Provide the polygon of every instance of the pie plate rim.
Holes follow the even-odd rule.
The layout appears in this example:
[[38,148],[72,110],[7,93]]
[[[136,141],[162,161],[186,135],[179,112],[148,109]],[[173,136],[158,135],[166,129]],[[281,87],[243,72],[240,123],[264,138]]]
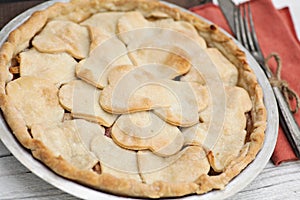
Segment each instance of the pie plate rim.
[[[183,198],[187,200],[222,199],[227,198],[235,194],[247,186],[252,181],[253,181],[264,168],[269,160],[274,150],[277,138],[279,122],[278,117],[278,112],[274,95],[268,80],[264,73],[250,53],[236,40],[229,34],[220,28],[221,31],[229,37],[231,37],[238,47],[246,53],[248,63],[253,70],[263,91],[264,97],[264,101],[267,112],[267,128],[265,132],[265,138],[263,146],[253,161],[238,175],[227,184],[224,190],[216,190],[200,195],[190,195]],[[0,138],[9,151],[14,155],[14,157],[33,173],[48,183],[65,192],[76,197],[86,199],[138,199],[134,198],[118,196],[93,189],[75,182],[71,181],[56,174],[48,168],[45,165],[34,158],[31,153],[22,146],[13,135],[5,121],[1,111],[0,124]],[[52,0],[40,4],[25,11],[10,21],[0,32],[0,47],[5,42],[10,32],[26,21],[33,12],[44,9],[56,2],[68,2],[68,0]],[[211,22],[198,15],[171,3],[162,2],[172,7],[175,7],[184,12],[190,13],[211,24]]]

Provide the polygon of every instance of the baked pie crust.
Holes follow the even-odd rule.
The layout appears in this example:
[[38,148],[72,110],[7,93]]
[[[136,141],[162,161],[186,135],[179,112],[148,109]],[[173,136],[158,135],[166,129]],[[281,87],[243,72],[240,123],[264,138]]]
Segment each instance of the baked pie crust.
[[[196,16],[169,6],[154,0],[72,0],[67,3],[57,3],[44,10],[35,12],[28,20],[10,34],[0,51],[0,104],[4,117],[18,141],[38,159],[59,175],[87,186],[117,195],[154,198],[183,196],[190,194],[202,194],[215,189],[223,189],[229,181],[239,174],[256,156],[263,144],[266,125],[266,112],[263,102],[263,93],[252,70],[247,63],[245,53],[240,50],[231,38],[227,36],[216,26],[203,21]],[[167,52],[157,49],[142,48],[147,35],[135,34],[115,34],[128,32],[140,28],[155,28],[174,31],[187,37],[201,48],[200,54],[205,58],[204,63],[211,63],[206,67],[215,66],[223,86],[224,96],[212,96],[207,85],[209,81],[217,79],[213,76],[203,76],[191,61],[193,57],[184,50],[170,43]],[[214,112],[213,99],[218,99],[225,109],[221,123],[212,123],[213,115],[222,117],[222,113]],[[211,135],[210,126],[217,127],[219,139],[210,147]],[[132,96],[130,88],[141,85]],[[155,84],[144,84],[148,81]],[[95,59],[101,54],[101,59]]]

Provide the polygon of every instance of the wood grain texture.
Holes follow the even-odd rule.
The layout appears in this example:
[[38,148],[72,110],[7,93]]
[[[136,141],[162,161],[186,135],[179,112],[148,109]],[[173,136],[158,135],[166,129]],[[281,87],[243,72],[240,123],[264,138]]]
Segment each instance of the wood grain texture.
[[19,14],[30,8],[43,2],[46,2],[42,0],[34,0],[24,1],[20,1],[12,0],[14,1],[8,0],[0,0],[0,29],[8,22]]
[[[11,155],[0,140],[0,155],[7,155],[0,157],[0,199],[72,199],[76,199],[76,198],[54,187],[41,179],[32,173],[27,169],[17,160]],[[265,168],[253,182],[241,191],[232,197],[228,198],[231,200],[249,200],[258,199],[263,200],[282,199],[289,200],[300,199],[300,161],[285,163],[277,167],[270,161]]]
[[[41,200],[58,199],[76,199],[76,198],[60,190],[55,188],[32,173],[17,160],[14,158],[0,140],[0,199],[37,199]],[[231,200],[251,200],[255,199],[264,200],[282,199],[289,200],[300,199],[300,161],[285,163],[276,168],[270,161],[266,167],[253,182],[241,191],[232,197],[228,198]],[[25,10],[44,1],[42,0],[38,0],[16,1],[0,0],[0,29],[11,19]],[[189,7],[186,3],[192,4],[196,2],[196,0],[184,0],[180,2],[180,6]],[[167,0],[173,2],[177,0]]]
[[0,139],[0,158],[3,157],[11,155],[11,154],[3,144],[1,140],[1,137]]

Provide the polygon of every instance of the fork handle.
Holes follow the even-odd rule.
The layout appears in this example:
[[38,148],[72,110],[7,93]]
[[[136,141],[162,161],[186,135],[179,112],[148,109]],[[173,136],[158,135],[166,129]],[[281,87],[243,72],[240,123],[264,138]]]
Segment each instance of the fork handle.
[[300,158],[300,132],[299,127],[293,116],[293,115],[288,106],[287,103],[278,87],[273,87],[273,91],[277,100],[278,107],[279,109],[279,118],[280,124],[290,143],[297,157]]

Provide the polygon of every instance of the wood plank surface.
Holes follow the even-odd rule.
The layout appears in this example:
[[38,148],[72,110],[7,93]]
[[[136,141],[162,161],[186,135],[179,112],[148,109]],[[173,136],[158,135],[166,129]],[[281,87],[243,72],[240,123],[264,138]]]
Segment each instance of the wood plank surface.
[[32,7],[46,1],[40,0],[33,0],[25,1],[7,0],[0,0],[0,29],[7,23],[12,19],[19,14]]
[[[37,199],[41,200],[48,199],[76,199],[76,198],[54,187],[41,179],[32,173],[19,162],[6,148],[0,140],[0,199],[14,200],[17,199]],[[232,197],[228,198],[231,200],[251,200],[255,199],[260,200],[271,200],[276,199],[293,200],[300,199],[300,161],[284,163],[277,167],[270,161],[265,168],[253,182],[241,191]],[[44,1],[40,0],[12,1],[0,0],[0,28],[14,17],[25,10]],[[190,6],[190,4],[197,2],[196,0],[184,0],[179,2],[181,6]],[[173,2],[177,0],[169,0]]]
[[[76,199],[76,198],[54,187],[41,179],[32,173],[10,154],[7,155],[8,151],[0,140],[0,155],[4,155],[6,156],[0,156],[0,199],[55,199]],[[300,161],[285,163],[277,167],[270,161],[265,168],[253,182],[241,191],[228,199],[235,200],[251,200],[255,199],[264,200],[276,199],[293,200],[300,199]]]
[[0,139],[0,158],[3,157],[11,155],[11,154],[3,144],[1,140],[1,137]]

